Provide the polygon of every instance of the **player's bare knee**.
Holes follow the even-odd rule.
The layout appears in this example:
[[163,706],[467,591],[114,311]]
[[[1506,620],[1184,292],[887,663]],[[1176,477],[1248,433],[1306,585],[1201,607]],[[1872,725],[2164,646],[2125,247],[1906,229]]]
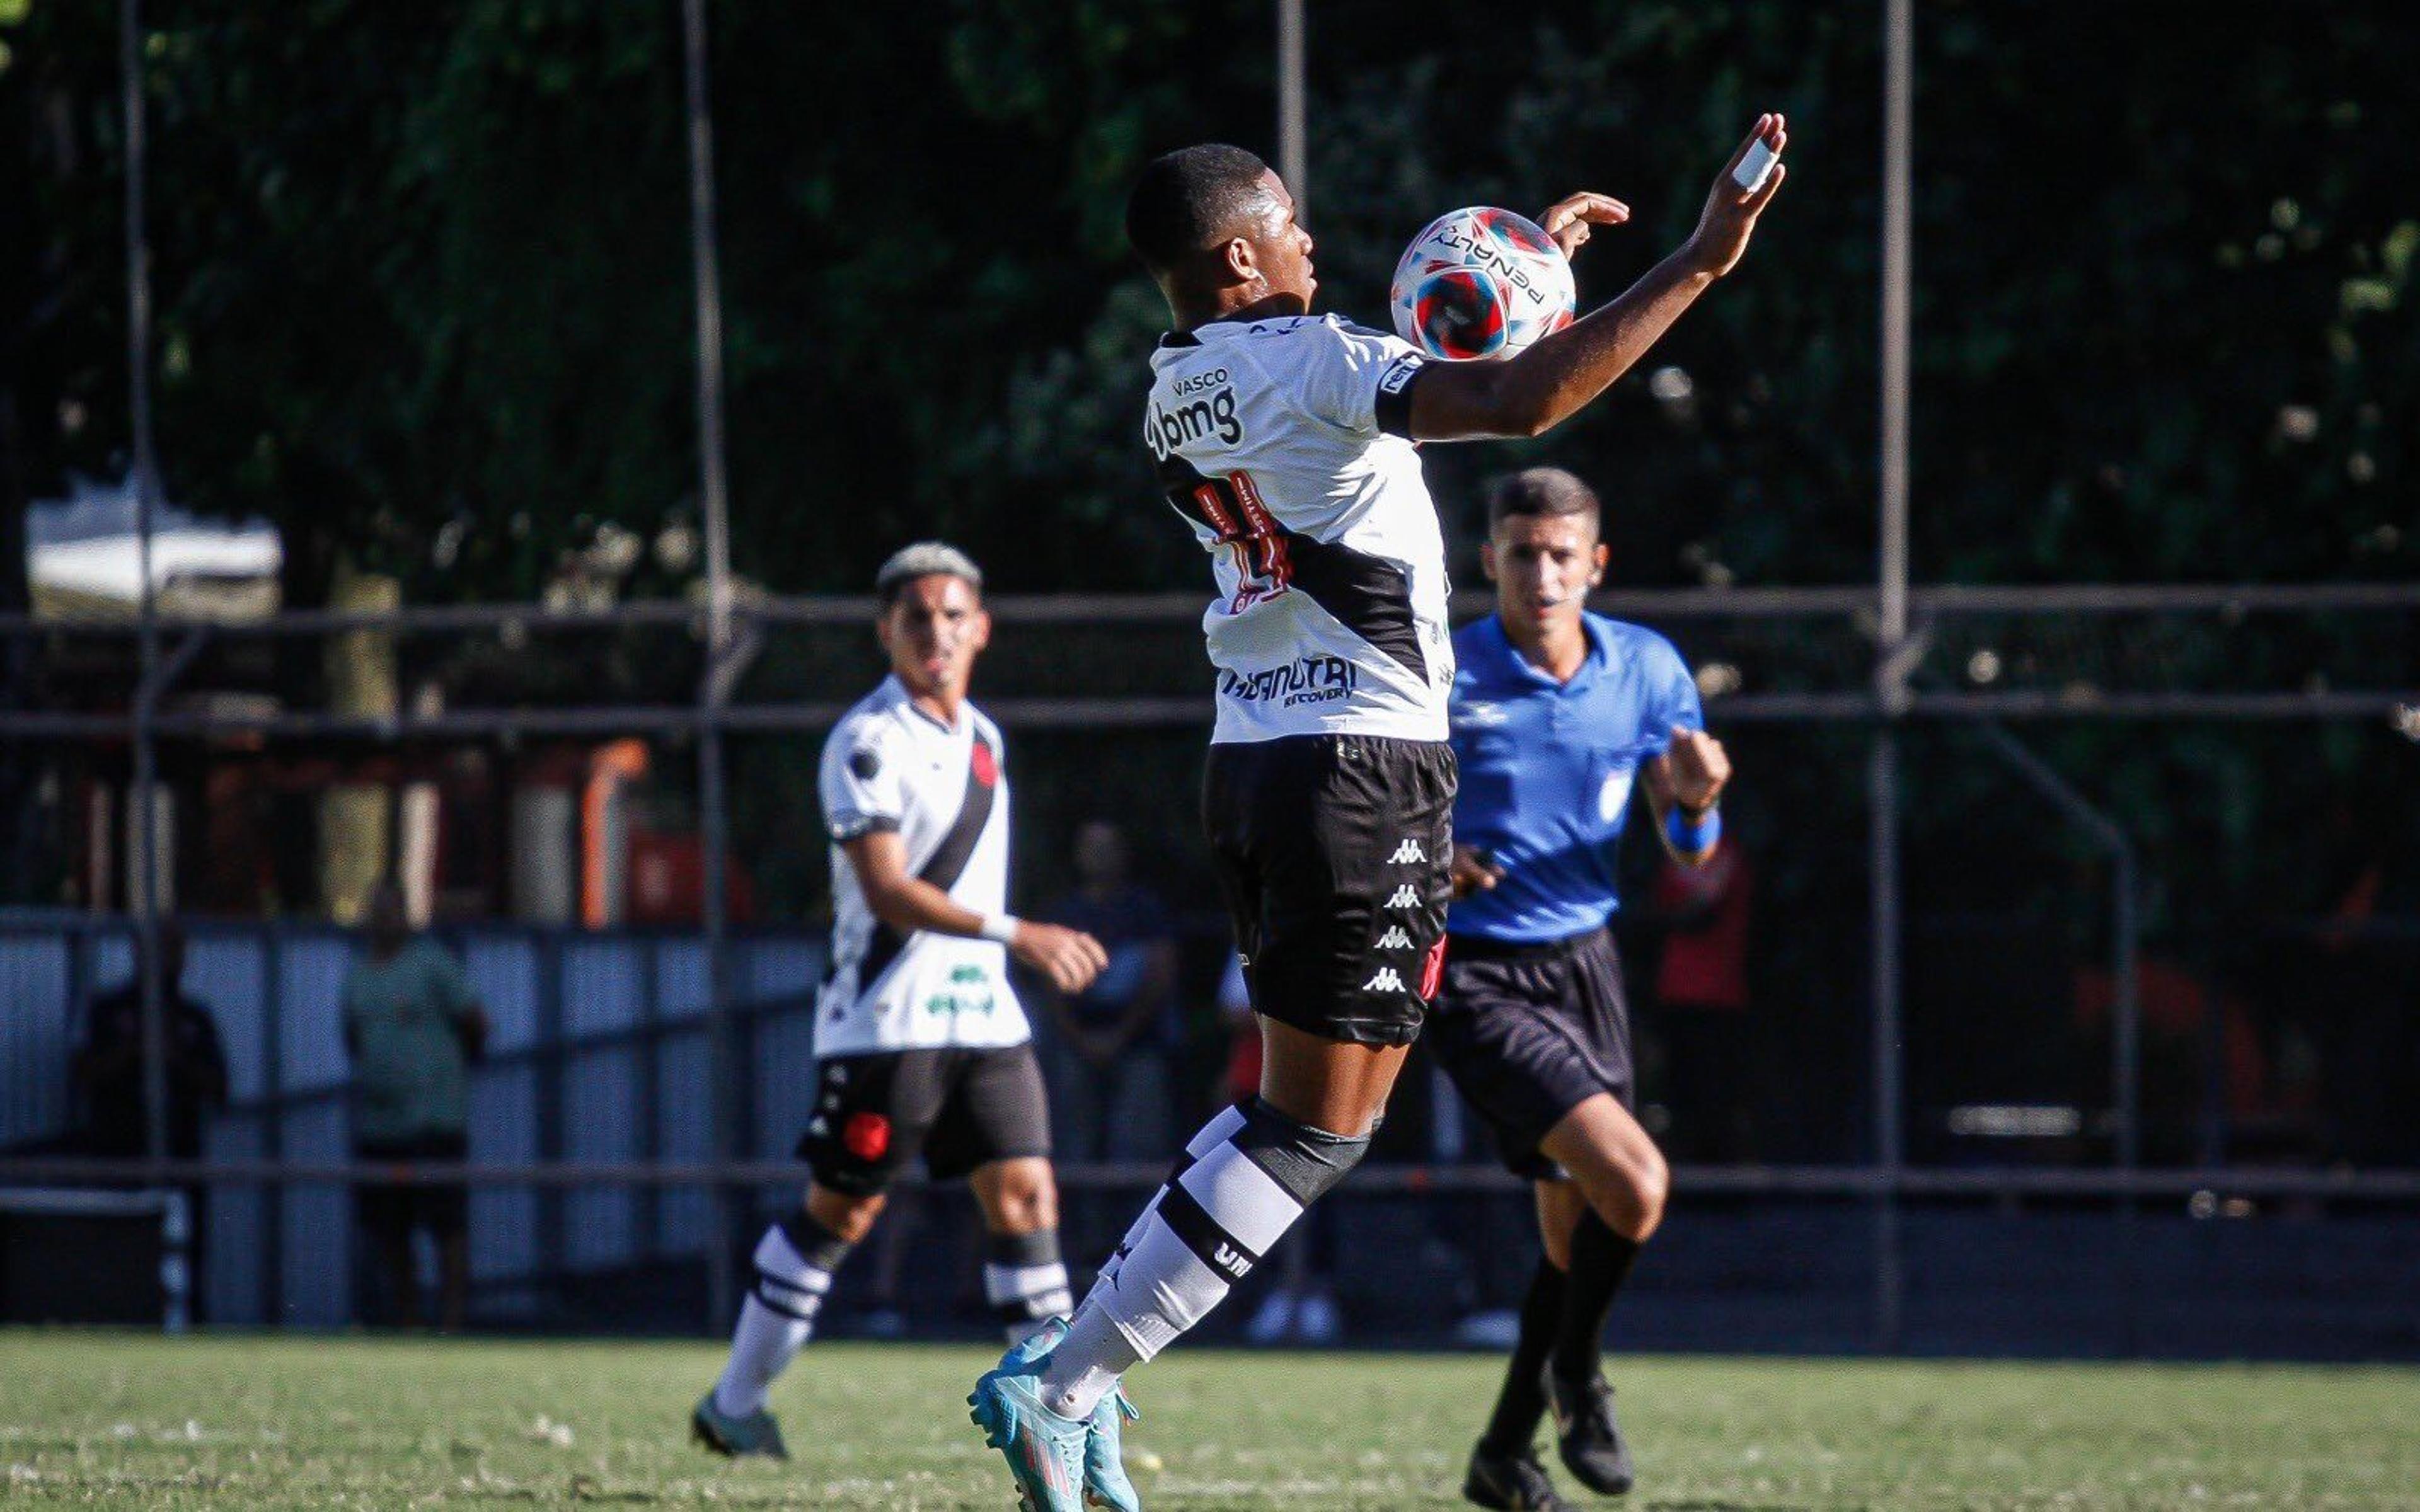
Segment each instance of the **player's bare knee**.
[[1030,1233],[1058,1227],[1056,1191],[1049,1165],[1041,1160],[1020,1160],[1003,1163],[989,1181],[978,1183],[979,1196],[986,1184],[990,1189],[987,1202],[994,1229],[1005,1233]]
[[862,1241],[887,1204],[887,1196],[881,1194],[860,1196],[841,1193],[818,1186],[811,1189],[804,1205],[807,1214],[836,1237],[852,1245]]
[[1668,1165],[1661,1152],[1651,1146],[1629,1172],[1633,1197],[1637,1211],[1637,1230],[1624,1235],[1636,1242],[1643,1242],[1652,1236],[1663,1219],[1669,1192],[1670,1178]]

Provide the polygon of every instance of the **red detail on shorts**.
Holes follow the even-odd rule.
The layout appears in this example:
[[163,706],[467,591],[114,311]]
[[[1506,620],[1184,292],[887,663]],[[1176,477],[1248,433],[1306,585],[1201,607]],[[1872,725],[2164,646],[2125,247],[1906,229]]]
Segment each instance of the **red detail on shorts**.
[[1418,995],[1424,1002],[1432,1000],[1440,987],[1447,949],[1447,936],[1441,933],[1424,958],[1419,981]]
[[891,1140],[891,1125],[886,1116],[869,1112],[851,1114],[845,1124],[843,1140],[849,1152],[859,1160],[868,1162],[878,1161],[887,1153]]
[[971,768],[973,779],[980,787],[990,788],[997,784],[999,774],[997,760],[991,747],[979,738],[973,743],[971,754]]

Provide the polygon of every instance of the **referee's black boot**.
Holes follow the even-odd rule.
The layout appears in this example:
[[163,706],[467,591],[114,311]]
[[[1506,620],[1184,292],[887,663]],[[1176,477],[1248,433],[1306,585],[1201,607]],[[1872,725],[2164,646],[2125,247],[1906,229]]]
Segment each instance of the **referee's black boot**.
[[1571,1504],[1559,1496],[1544,1466],[1530,1450],[1509,1454],[1495,1450],[1482,1441],[1473,1451],[1463,1492],[1468,1502],[1502,1512],[1576,1512]]
[[1576,1384],[1561,1380],[1550,1369],[1546,1374],[1547,1396],[1558,1429],[1559,1456],[1566,1466],[1578,1480],[1602,1495],[1622,1495],[1634,1485],[1634,1468],[1615,1415],[1613,1388],[1599,1375]]

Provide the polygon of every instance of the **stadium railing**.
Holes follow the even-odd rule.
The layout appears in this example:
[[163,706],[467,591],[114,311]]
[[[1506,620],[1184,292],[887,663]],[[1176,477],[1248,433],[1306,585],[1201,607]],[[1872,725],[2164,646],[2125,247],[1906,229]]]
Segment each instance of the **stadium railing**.
[[[1877,645],[1878,591],[1868,586],[1622,591],[1597,595],[1600,609],[1685,630],[1714,717],[1725,722],[1889,728],[1900,721],[2009,723],[2050,720],[2360,721],[2420,741],[2420,690],[2362,676],[2400,663],[2379,647],[2404,644],[2420,609],[2420,583],[1916,587],[1909,592],[1910,637],[1896,648]],[[700,696],[613,703],[533,701],[366,717],[266,706],[174,702],[173,674],[149,688],[161,701],[147,719],[131,708],[0,707],[0,737],[21,742],[175,741],[221,736],[393,744],[506,735],[815,732],[840,714],[845,700],[789,686],[727,700]],[[1870,1201],[1882,1224],[1899,1198],[1958,1193],[2151,1198],[2225,1190],[2295,1198],[2407,1200],[2411,1180],[2394,1173],[2136,1169],[1944,1171],[1917,1166],[1885,1149],[1867,1167],[1714,1168],[1685,1173],[1699,1192],[1823,1194]],[[1012,730],[1083,732],[1200,726],[1208,711],[1190,639],[1201,601],[1191,594],[1001,596],[992,607],[1003,627],[1099,635],[1123,651],[1157,636],[1185,655],[1132,659],[1165,683],[1096,695],[1052,684],[1041,669],[1025,669],[985,704]],[[705,610],[691,603],[647,602],[564,610],[520,605],[411,608],[389,615],[297,610],[244,625],[160,622],[169,675],[194,667],[211,647],[271,637],[319,638],[361,629],[518,643],[543,635],[649,633],[695,645]],[[617,1183],[651,1188],[795,1180],[794,1170],[743,1162],[539,1164],[480,1166],[473,1183],[560,1188]],[[761,599],[734,607],[750,647],[779,635],[861,638],[874,606],[865,598]],[[122,640],[138,633],[132,623],[62,623],[0,615],[0,640]],[[217,1167],[216,1181],[345,1180],[341,1166],[261,1161]],[[1372,1180],[1435,1191],[1500,1187],[1493,1173],[1406,1167]],[[94,1166],[7,1161],[0,1180],[79,1180]],[[1111,1168],[1070,1168],[1071,1183],[1151,1180]],[[156,1180],[190,1169],[148,1164],[117,1169],[115,1180]],[[1900,1053],[1877,1032],[1877,1067]],[[2131,1087],[2140,1068],[2118,1065],[2115,1084]],[[715,1013],[739,1011],[718,989]],[[1899,1287],[1883,1263],[1877,1289]],[[1466,594],[1458,612],[1484,608]]]

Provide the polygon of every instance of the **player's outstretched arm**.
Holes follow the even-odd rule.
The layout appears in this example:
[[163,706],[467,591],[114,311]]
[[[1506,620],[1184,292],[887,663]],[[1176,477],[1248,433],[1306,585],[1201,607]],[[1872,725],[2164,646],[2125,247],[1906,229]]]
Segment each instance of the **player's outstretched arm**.
[[1748,188],[1734,175],[1759,146],[1777,158],[1788,141],[1784,116],[1761,116],[1715,179],[1693,236],[1612,302],[1505,362],[1431,364],[1413,386],[1409,419],[1413,438],[1427,440],[1537,436],[1590,403],[1642,357],[1710,285],[1736,266],[1753,233],[1758,217],[1778,191],[1787,170],[1777,162]]

